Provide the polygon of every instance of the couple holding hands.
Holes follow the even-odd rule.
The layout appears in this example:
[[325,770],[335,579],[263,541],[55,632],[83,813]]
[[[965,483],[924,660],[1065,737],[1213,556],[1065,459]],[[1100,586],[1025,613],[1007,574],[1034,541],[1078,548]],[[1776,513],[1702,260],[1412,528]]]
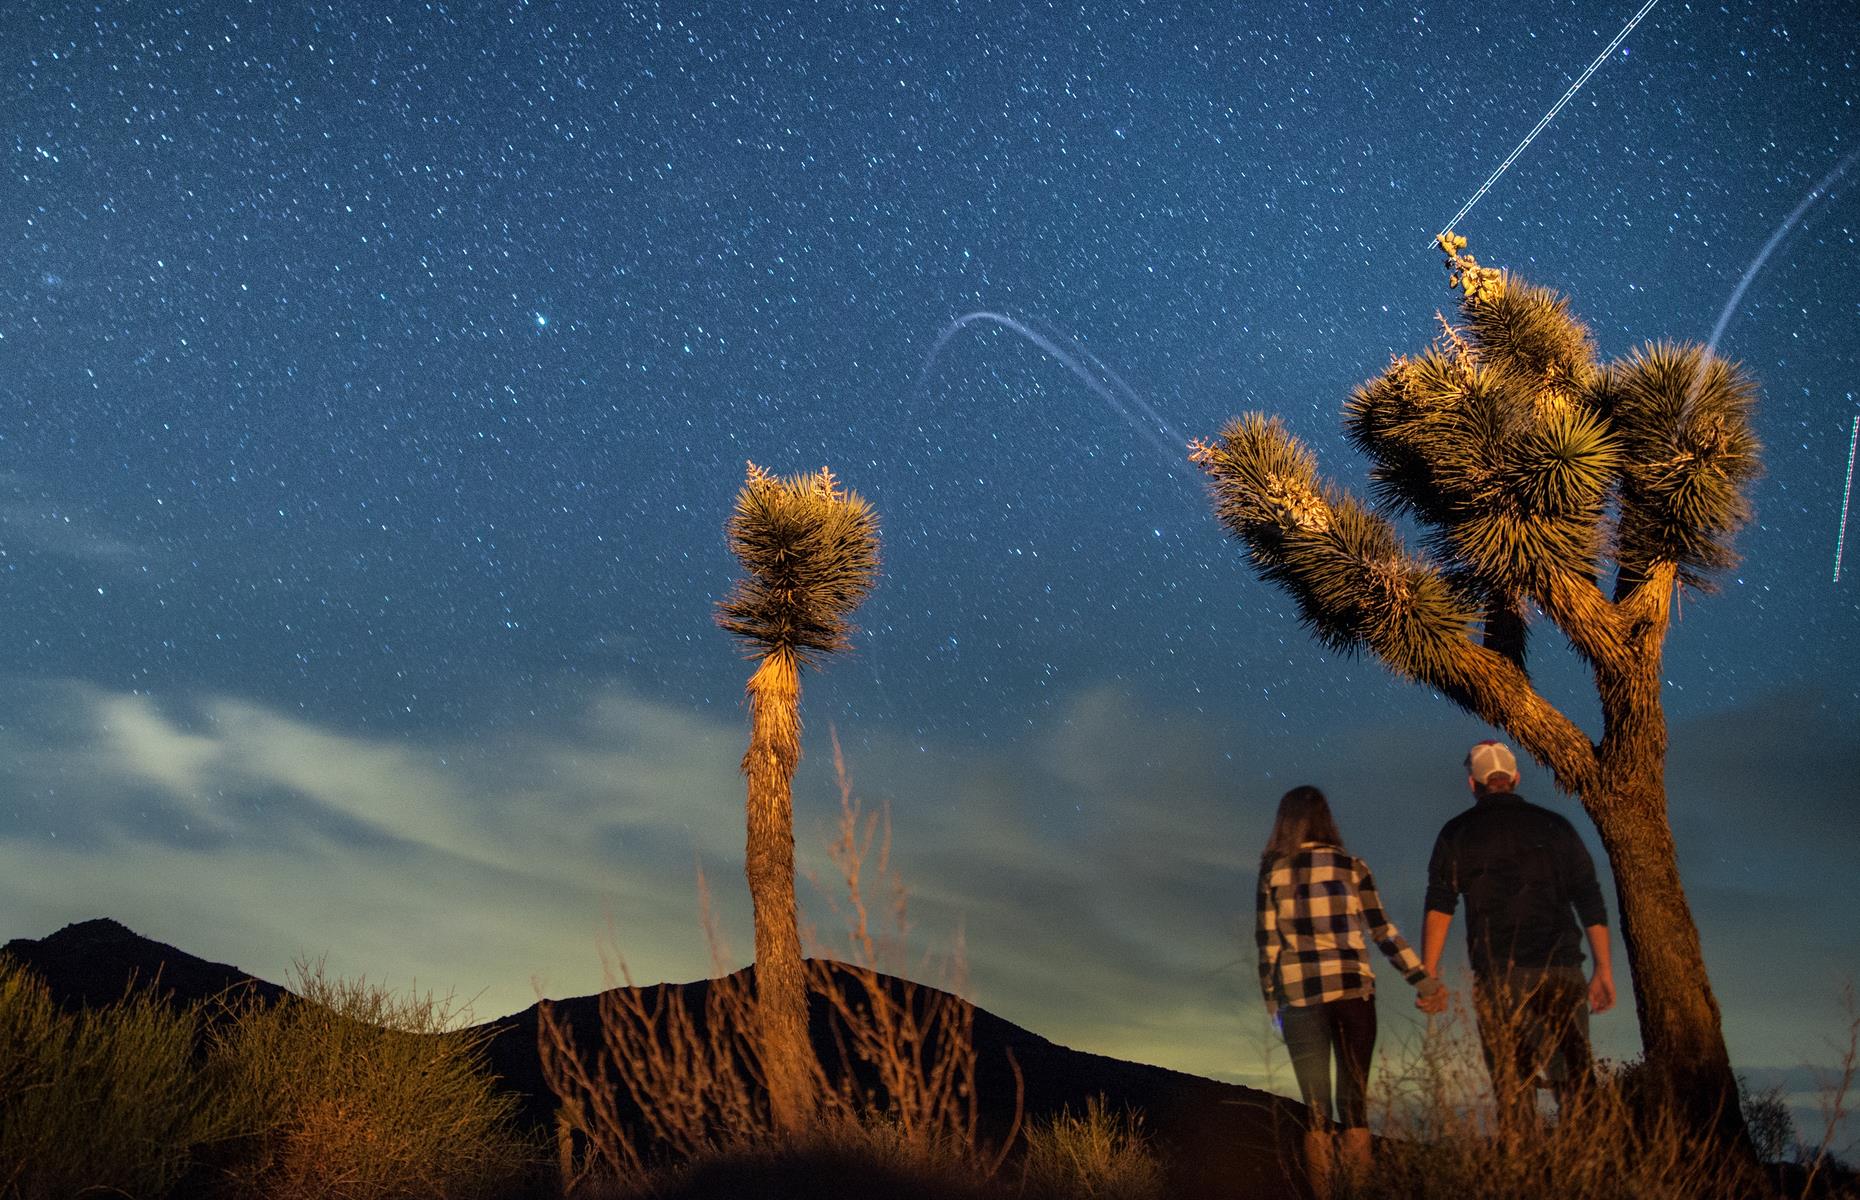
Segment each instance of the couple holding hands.
[[[1256,929],[1260,982],[1269,1012],[1282,1032],[1311,1122],[1305,1136],[1306,1167],[1314,1193],[1328,1197],[1334,1160],[1353,1176],[1371,1168],[1371,1145],[1364,1094],[1376,1029],[1374,986],[1365,933],[1416,990],[1416,1007],[1430,1014],[1446,1011],[1449,998],[1438,969],[1458,900],[1466,898],[1467,947],[1473,976],[1473,1006],[1502,1124],[1521,1131],[1534,1116],[1538,1081],[1554,1089],[1560,1108],[1582,1092],[1591,1076],[1587,1015],[1610,1009],[1615,999],[1605,907],[1591,858],[1568,820],[1517,796],[1517,759],[1503,743],[1488,740],[1472,747],[1464,761],[1475,804],[1442,827],[1430,858],[1422,952],[1418,957],[1385,913],[1366,863],[1346,850],[1325,797],[1316,787],[1296,787],[1283,796],[1260,866]],[[1583,976],[1583,941],[1595,962],[1592,976]],[[1332,1060],[1337,1068],[1333,1115]]]

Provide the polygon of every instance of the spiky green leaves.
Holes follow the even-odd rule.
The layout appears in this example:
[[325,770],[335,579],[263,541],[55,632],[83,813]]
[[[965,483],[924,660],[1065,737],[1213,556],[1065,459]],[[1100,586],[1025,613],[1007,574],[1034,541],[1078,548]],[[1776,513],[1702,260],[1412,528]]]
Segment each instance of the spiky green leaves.
[[1596,350],[1588,329],[1569,312],[1568,299],[1548,289],[1530,285],[1506,273],[1502,285],[1462,299],[1461,312],[1484,365],[1511,378],[1544,405],[1565,406],[1576,401],[1595,379]]
[[1570,408],[1548,412],[1539,420],[1514,428],[1512,434],[1493,446],[1492,461],[1471,501],[1444,532],[1453,557],[1480,577],[1510,588],[1536,591],[1546,571],[1585,575],[1592,573],[1599,550],[1603,501],[1616,472],[1617,450],[1604,423],[1586,411]]
[[1329,518],[1315,485],[1316,461],[1303,445],[1289,435],[1279,420],[1251,412],[1227,425],[1216,444],[1195,441],[1190,458],[1211,477],[1218,518],[1237,536],[1269,554],[1285,535],[1305,524],[1321,530]]
[[1643,572],[1654,563],[1674,563],[1684,584],[1708,590],[1711,572],[1736,562],[1730,538],[1750,518],[1747,490],[1760,471],[1760,446],[1748,422],[1758,389],[1742,369],[1693,345],[1651,344],[1609,368],[1596,388],[1597,402],[1609,412],[1624,454],[1615,553],[1625,571]]
[[1319,486],[1313,457],[1277,420],[1250,413],[1229,424],[1215,444],[1196,442],[1190,458],[1209,475],[1218,516],[1233,535],[1245,543],[1264,577],[1285,589],[1294,599],[1306,624],[1326,643],[1340,650],[1370,649],[1396,669],[1420,679],[1436,679],[1465,637],[1473,615],[1438,572],[1406,555],[1391,524],[1350,498]]
[[839,486],[829,471],[778,479],[752,463],[725,532],[730,548],[746,570],[729,597],[718,605],[717,623],[749,645],[754,654],[791,654],[798,662],[813,663],[817,656],[845,648],[849,630],[847,619],[872,588],[878,567],[877,518],[867,501]]
[[1374,461],[1371,477],[1380,499],[1397,510],[1412,512],[1435,525],[1449,523],[1470,501],[1492,469],[1494,444],[1503,438],[1503,398],[1495,394],[1494,380],[1463,350],[1435,346],[1414,359],[1398,358],[1379,377],[1356,389],[1345,408],[1344,423],[1347,436]]
[[1526,589],[1544,569],[1590,574],[1599,549],[1602,506],[1614,476],[1617,454],[1605,422],[1582,404],[1546,404],[1513,373],[1488,370],[1485,359],[1449,330],[1449,342],[1413,359],[1398,359],[1381,376],[1356,390],[1345,410],[1346,432],[1373,460],[1372,478],[1380,500],[1398,511],[1412,512],[1435,529],[1435,544],[1450,568],[1485,580],[1479,590],[1506,593]]
[[1620,462],[1619,449],[1603,419],[1587,409],[1572,408],[1548,414],[1521,437],[1508,457],[1499,486],[1517,497],[1523,511],[1546,516],[1570,516],[1588,525],[1600,516],[1600,505]]

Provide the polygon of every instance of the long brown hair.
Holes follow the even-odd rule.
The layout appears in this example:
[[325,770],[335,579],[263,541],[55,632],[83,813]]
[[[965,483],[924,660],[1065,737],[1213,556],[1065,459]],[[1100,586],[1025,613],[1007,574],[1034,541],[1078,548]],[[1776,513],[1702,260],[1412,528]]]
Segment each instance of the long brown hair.
[[1272,831],[1262,855],[1262,862],[1267,863],[1296,851],[1302,843],[1317,842],[1342,847],[1342,839],[1324,793],[1314,786],[1305,785],[1290,789],[1281,799]]

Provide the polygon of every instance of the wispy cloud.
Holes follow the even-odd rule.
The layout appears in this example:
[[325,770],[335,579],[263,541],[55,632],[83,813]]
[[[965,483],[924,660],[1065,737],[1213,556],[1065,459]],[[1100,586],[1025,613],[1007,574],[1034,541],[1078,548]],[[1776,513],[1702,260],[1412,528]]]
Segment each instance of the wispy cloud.
[[215,696],[179,705],[72,684],[49,696],[39,723],[0,732],[14,810],[0,847],[10,911],[68,918],[104,914],[136,924],[138,914],[193,913],[201,923],[165,930],[190,951],[213,953],[203,939],[246,948],[242,966],[274,975],[306,946],[383,969],[486,987],[485,1004],[500,1010],[529,1003],[533,974],[599,986],[594,938],[611,913],[642,968],[702,974],[706,956],[681,948],[696,938],[694,864],[740,857],[741,804],[734,731],[618,694],[594,697],[584,723],[564,735],[533,731],[492,744],[466,739],[413,743],[327,729],[248,701]]
[[57,494],[26,474],[16,471],[0,471],[0,529],[7,541],[46,554],[99,565],[124,566],[148,562],[154,555],[150,547],[124,534],[116,524],[81,501]]

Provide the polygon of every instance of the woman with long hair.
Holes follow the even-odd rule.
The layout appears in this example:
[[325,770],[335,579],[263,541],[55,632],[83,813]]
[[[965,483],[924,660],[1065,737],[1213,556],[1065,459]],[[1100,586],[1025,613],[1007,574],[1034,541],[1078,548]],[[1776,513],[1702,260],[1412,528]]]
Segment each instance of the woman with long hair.
[[[1385,913],[1366,863],[1346,851],[1325,796],[1317,787],[1301,786],[1284,793],[1261,862],[1257,895],[1256,937],[1260,980],[1268,1011],[1283,1035],[1310,1118],[1304,1145],[1311,1188],[1321,1200],[1330,1195],[1335,1157],[1331,1129],[1338,1129],[1344,1171],[1355,1176],[1370,1166],[1371,1142],[1366,1122],[1365,1088],[1376,1033],[1375,988],[1364,931],[1419,993],[1418,1005],[1430,1013],[1444,1007],[1445,992]],[[1333,1117],[1332,1058],[1336,1060],[1335,1112]]]

